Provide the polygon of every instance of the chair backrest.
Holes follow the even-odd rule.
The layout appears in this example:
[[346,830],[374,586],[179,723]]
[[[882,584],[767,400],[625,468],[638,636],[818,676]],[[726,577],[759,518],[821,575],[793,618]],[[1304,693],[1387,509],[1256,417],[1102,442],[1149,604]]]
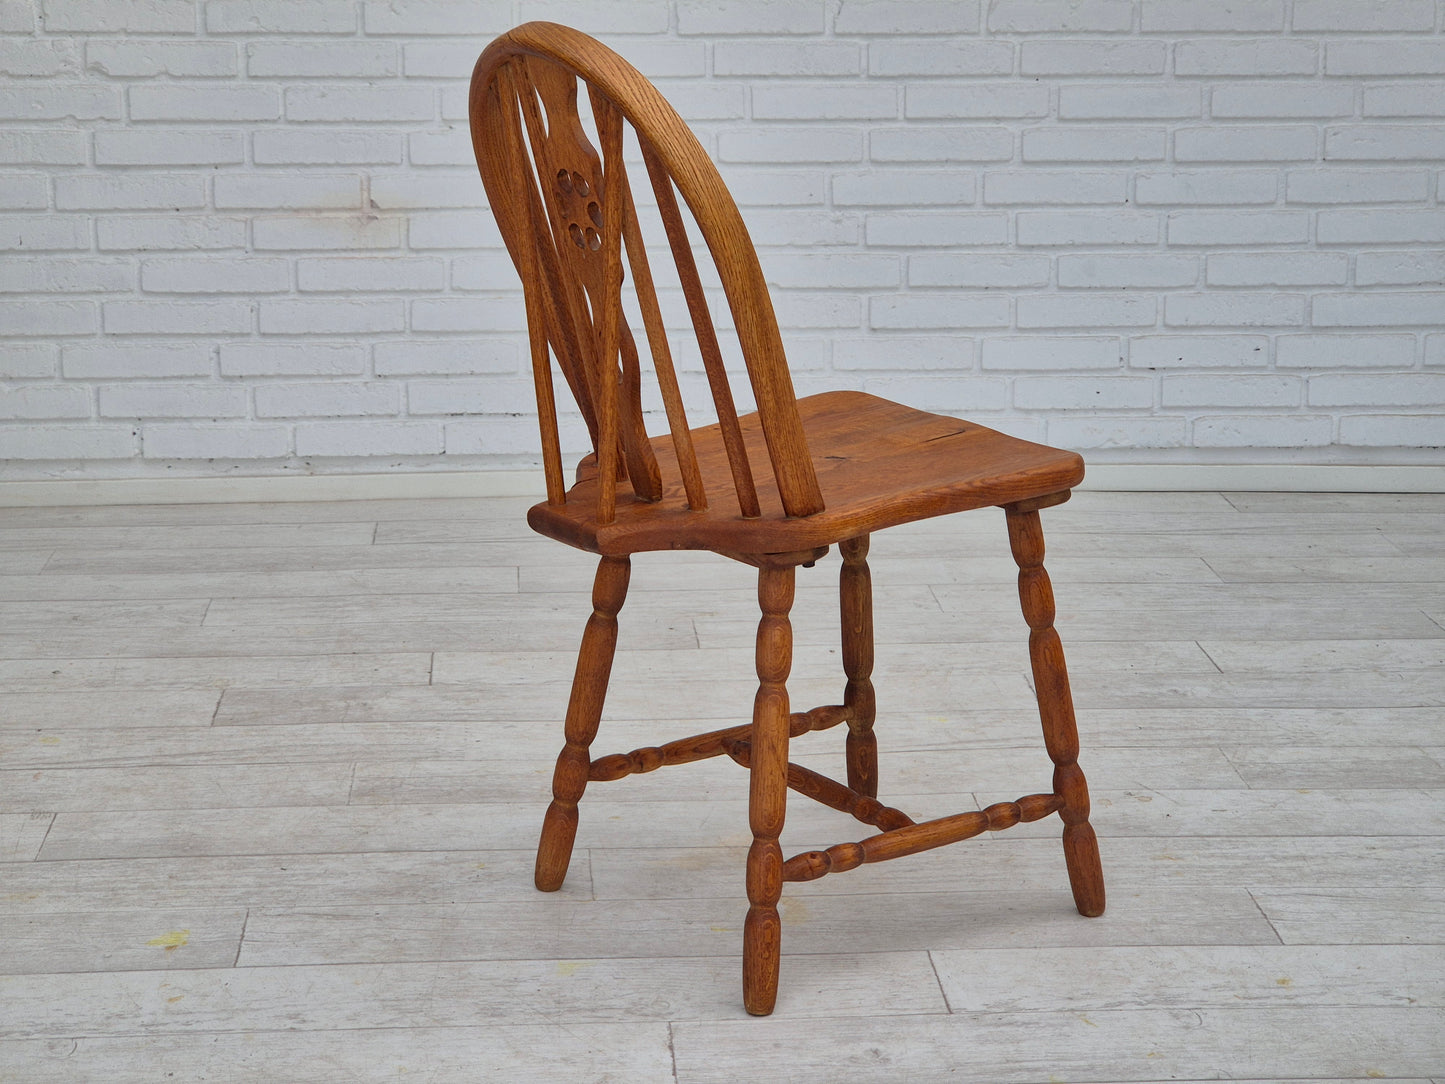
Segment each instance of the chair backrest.
[[[554,24],[534,21],[500,36],[479,56],[470,90],[470,125],[477,161],[493,214],[523,282],[549,503],[566,503],[550,354],[562,373],[590,433],[599,476],[597,522],[614,520],[617,480],[626,478],[641,500],[659,500],[663,483],[643,425],[639,352],[621,306],[625,260],[661,394],[687,502],[693,509],[707,508],[708,496],[697,460],[624,160],[624,124],[634,129],[702,357],[741,516],[760,515],[756,487],[722,353],[677,199],[680,194],[710,251],[736,327],[783,511],[790,516],[809,516],[824,507],[808,451],[775,316],[755,251],[733,200],[698,140],[654,86],[617,54],[583,33]],[[590,140],[578,111],[578,79],[586,86],[601,154]]]

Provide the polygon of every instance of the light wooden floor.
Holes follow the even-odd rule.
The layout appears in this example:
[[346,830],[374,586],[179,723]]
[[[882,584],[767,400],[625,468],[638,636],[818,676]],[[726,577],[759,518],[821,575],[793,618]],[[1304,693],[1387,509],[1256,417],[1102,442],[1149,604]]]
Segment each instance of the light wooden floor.
[[[1085,921],[1070,904],[1054,820],[786,890],[782,991],[774,1018],[745,1018],[739,992],[746,773],[719,760],[594,787],[586,800],[571,876],[556,896],[533,891],[530,867],[593,565],[586,557],[527,533],[519,500],[0,510],[0,1081],[58,1081],[881,1081],[1445,1080],[1445,496],[1084,493],[1044,517],[1109,889],[1108,915]],[[1048,787],[1001,514],[991,510],[895,531],[874,538],[883,798],[917,816],[941,815]],[[745,720],[750,709],[755,601],[751,571],[705,554],[638,558],[599,754]],[[799,580],[794,707],[839,700],[835,555]],[[786,851],[859,838],[870,830],[799,798],[789,811]],[[840,733],[795,742],[798,760],[841,773]]]

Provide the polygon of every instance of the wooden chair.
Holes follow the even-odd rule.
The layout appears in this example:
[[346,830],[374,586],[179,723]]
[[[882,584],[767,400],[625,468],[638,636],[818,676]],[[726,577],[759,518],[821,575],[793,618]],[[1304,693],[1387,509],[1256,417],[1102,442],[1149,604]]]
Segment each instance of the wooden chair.
[[[536,863],[536,887],[553,892],[564,882],[578,821],[578,802],[588,784],[725,754],[750,770],[749,819],[754,839],[747,858],[743,969],[745,1008],[762,1016],[775,1007],[780,955],[779,899],[783,882],[814,879],[1059,813],[1068,873],[1078,911],[1092,917],[1104,911],[1104,888],[1061,645],[1057,633],[1038,510],[1064,501],[1084,474],[1081,457],[857,392],[835,392],[796,399],[763,273],[739,212],[697,139],[654,87],[618,55],[579,31],[534,21],[499,37],[479,56],[470,88],[470,122],[476,156],[491,207],[523,283],[548,497],[527,514],[535,531],[601,556],[576,669]],[[1002,506],[1015,562],[1047,752],[1054,764],[1052,791],[920,823],[878,801],[870,573],[866,562],[870,532],[915,520],[987,506]],[[757,690],[751,722],[624,754],[590,755],[604,701],[634,552],[702,548],[757,567],[761,616],[756,643]],[[844,703],[792,713],[786,688],[792,652],[789,618],[797,566],[809,566],[835,544],[840,547]],[[717,423],[690,429],[624,158],[624,127],[634,132],[693,326]],[[680,194],[709,250],[730,312],[758,410],[739,417],[678,199]],[[778,843],[790,788],[880,830],[867,838],[785,858]],[[789,738],[846,723],[847,786],[787,760]],[[579,464],[575,485],[565,486],[553,381],[554,358],[590,434],[593,451]],[[671,432],[651,438],[644,429],[640,353],[622,309],[626,268]],[[600,155],[578,114],[578,80],[586,87]]]

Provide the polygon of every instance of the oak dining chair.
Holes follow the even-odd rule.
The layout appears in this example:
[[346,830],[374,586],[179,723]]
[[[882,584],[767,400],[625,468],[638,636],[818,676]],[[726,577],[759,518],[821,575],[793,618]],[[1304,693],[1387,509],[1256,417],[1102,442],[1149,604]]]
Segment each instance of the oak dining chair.
[[[796,398],[764,275],[739,211],[698,140],[654,86],[613,51],[575,29],[534,21],[491,42],[477,61],[470,89],[470,128],[491,209],[523,286],[547,497],[527,513],[533,530],[600,557],[572,686],[535,868],[536,887],[555,892],[565,879],[586,786],[724,754],[748,770],[751,842],[744,878],[749,903],[743,935],[743,1001],[752,1015],[772,1012],[778,988],[781,928],[778,907],[783,883],[808,881],[1058,814],[1068,875],[1078,912],[1092,917],[1104,912],[1104,887],[1065,667],[1044,551],[1039,510],[1064,502],[1084,475],[1080,456],[850,390]],[[1002,507],[1014,560],[1046,750],[1053,763],[1051,791],[919,823],[878,800],[869,538],[872,532],[936,515]],[[625,753],[593,756],[634,553],[670,549],[707,550],[757,568],[760,617],[756,640],[757,689],[750,722]],[[843,703],[792,712],[787,687],[793,650],[789,616],[798,566],[810,567],[835,544],[841,552]],[[878,829],[864,839],[785,857],[779,843],[790,789]],[[846,723],[846,784],[789,761],[789,738]],[[592,445],[566,484],[553,365],[570,393]],[[671,343],[651,259],[668,253],[696,342]],[[724,298],[737,339],[725,347],[742,360],[755,410],[740,414],[712,305]],[[644,364],[627,314],[639,317],[667,425],[667,434],[652,437],[644,427]],[[716,422],[692,427],[674,350],[699,358],[711,402],[690,409]],[[686,226],[685,207],[713,268],[705,285]],[[651,200],[635,199],[628,175],[628,161],[646,171]],[[649,249],[640,206],[665,236]]]

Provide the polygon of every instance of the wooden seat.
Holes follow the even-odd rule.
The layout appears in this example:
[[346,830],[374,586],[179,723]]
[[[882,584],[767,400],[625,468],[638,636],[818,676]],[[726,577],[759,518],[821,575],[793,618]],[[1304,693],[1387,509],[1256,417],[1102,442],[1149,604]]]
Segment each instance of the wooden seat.
[[[538,532],[600,556],[536,863],[537,888],[556,891],[565,878],[586,785],[724,754],[748,768],[751,844],[744,879],[749,902],[743,941],[744,1006],[753,1015],[772,1012],[777,994],[781,932],[778,907],[783,882],[809,880],[1058,813],[1068,876],[1080,914],[1102,914],[1105,892],[1058,633],[1038,511],[1063,502],[1084,475],[1079,456],[857,392],[839,391],[796,399],[759,261],[736,206],[696,138],[651,84],[620,57],[586,35],[551,23],[528,23],[494,40],[477,61],[470,90],[471,132],[489,203],[523,283],[547,495],[527,516]],[[869,539],[872,532],[919,519],[990,506],[1002,507],[1014,556],[1046,751],[1054,764],[1052,791],[920,823],[878,801]],[[750,722],[625,753],[592,756],[634,553],[677,548],[710,550],[758,568],[757,692]],[[843,703],[793,713],[786,691],[793,650],[789,617],[798,566],[810,566],[835,543],[841,551]],[[689,317],[716,424],[692,427],[650,259],[664,244]],[[879,830],[860,840],[785,858],[779,843],[790,788]],[[847,784],[788,762],[789,738],[845,723]],[[566,486],[554,375],[562,375],[593,446]],[[721,288],[757,412],[738,415],[724,349],[710,312]],[[669,431],[649,436],[643,407],[644,367],[626,313],[639,315]],[[627,169],[641,160],[664,237],[650,246]],[[704,285],[682,210],[691,213],[718,285]],[[591,123],[578,107],[584,87]]]

